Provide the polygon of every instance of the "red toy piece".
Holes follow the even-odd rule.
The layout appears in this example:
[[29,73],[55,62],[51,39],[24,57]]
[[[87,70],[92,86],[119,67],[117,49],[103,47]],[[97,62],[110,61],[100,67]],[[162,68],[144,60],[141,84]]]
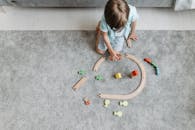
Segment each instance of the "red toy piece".
[[152,60],[149,58],[144,58],[144,62],[145,61],[150,64],[151,62],[152,64]]
[[130,77],[131,78],[132,78],[138,75],[138,70],[135,70],[131,72]]
[[137,70],[133,70],[135,71],[132,71],[132,76],[137,76],[138,75],[138,71]]
[[89,101],[85,101],[85,105],[90,105],[90,101],[88,100]]
[[154,63],[152,61],[150,58],[144,58],[144,61],[148,63],[153,66],[155,70],[155,74],[158,75],[159,75],[160,71],[158,66]]
[[90,100],[86,98],[84,98],[84,102],[86,106],[87,104],[87,106],[91,104]]

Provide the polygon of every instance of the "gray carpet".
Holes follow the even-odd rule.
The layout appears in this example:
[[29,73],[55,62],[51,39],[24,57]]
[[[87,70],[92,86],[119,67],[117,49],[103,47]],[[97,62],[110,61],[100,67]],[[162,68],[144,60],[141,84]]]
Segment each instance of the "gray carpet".
[[[123,53],[127,52],[136,56],[144,64],[147,74],[147,81],[144,91],[137,97],[129,101],[129,107],[120,107],[117,100],[111,101],[111,105],[107,108],[103,108],[103,100],[98,98],[96,95],[101,92],[118,93],[127,93],[135,88],[139,81],[139,76],[133,79],[129,79],[127,75],[130,71],[137,68],[136,64],[125,59],[119,62],[114,63],[107,61],[101,65],[100,70],[96,73],[91,71],[93,65],[100,56],[94,52],[95,31],[0,31],[0,129],[3,130],[193,130],[195,127],[195,49],[195,31],[138,31],[139,40],[135,43],[131,49],[125,48]],[[71,86],[82,77],[76,73],[81,69],[88,71],[86,75],[89,79],[85,85],[74,93]],[[150,57],[157,63],[160,69],[160,75],[156,76],[152,67],[142,60],[146,57]],[[86,95],[92,102],[90,106],[84,106],[82,99]],[[120,80],[116,80],[112,77],[115,72],[121,72],[124,78]],[[113,116],[112,111],[120,110],[124,113],[121,118]],[[104,80],[100,81],[96,81],[93,77],[99,74],[104,75]]]

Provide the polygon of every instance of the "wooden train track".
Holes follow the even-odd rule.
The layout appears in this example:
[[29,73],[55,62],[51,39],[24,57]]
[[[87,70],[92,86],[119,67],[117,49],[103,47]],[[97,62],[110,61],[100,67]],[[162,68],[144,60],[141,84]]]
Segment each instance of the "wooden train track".
[[103,56],[98,60],[97,61],[94,66],[92,70],[96,72],[98,71],[98,69],[102,62],[104,62],[106,58]]
[[81,87],[87,80],[87,77],[83,77],[71,88],[75,91]]
[[[144,88],[146,80],[146,73],[145,69],[143,65],[137,58],[132,55],[128,54],[125,54],[124,57],[136,63],[138,66],[141,72],[141,79],[139,84],[136,89],[132,91],[127,94],[107,94],[101,93],[97,96],[101,97],[99,98],[108,99],[125,100],[131,99],[137,96]],[[87,77],[83,77],[71,88],[76,91],[78,89],[87,81]],[[97,60],[97,61],[93,67],[93,71],[96,71],[97,72],[102,62],[104,62],[106,58],[103,55],[101,58]]]
[[132,55],[128,54],[125,54],[125,57],[130,60],[136,63],[138,66],[141,72],[141,79],[139,84],[136,89],[128,94],[107,94],[101,93],[98,95],[100,98],[107,99],[111,99],[122,100],[126,100],[131,99],[138,95],[144,88],[146,80],[146,74],[145,69],[141,62],[138,60],[137,59],[137,58]]

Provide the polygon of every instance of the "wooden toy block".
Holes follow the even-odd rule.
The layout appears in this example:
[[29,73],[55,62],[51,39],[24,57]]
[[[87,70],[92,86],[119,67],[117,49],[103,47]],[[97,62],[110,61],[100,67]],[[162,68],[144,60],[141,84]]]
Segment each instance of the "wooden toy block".
[[117,79],[123,78],[122,77],[121,73],[116,73],[115,76],[116,80]]
[[109,103],[110,105],[110,100],[106,99],[104,101],[104,107],[108,107]]
[[115,111],[114,110],[113,115],[120,117],[122,117],[123,114],[122,111]]
[[78,73],[80,75],[85,75],[86,73],[86,71],[84,70],[79,70]]
[[154,63],[152,61],[151,65],[155,68],[159,67]]
[[89,105],[91,104],[90,100],[86,97],[82,100],[84,100],[84,104],[88,106]]
[[158,76],[160,73],[160,71],[158,67],[156,67],[155,70],[155,74]]
[[136,76],[138,76],[138,70],[135,70],[131,72],[130,77],[131,78],[132,78]]
[[94,77],[96,78],[94,79],[99,80],[103,80],[103,76],[99,75],[98,75]]
[[150,64],[151,62],[152,64],[152,60],[149,58],[144,58],[144,62],[145,61]]
[[150,58],[144,58],[144,62],[145,61],[151,65],[155,68],[158,67],[155,63],[154,64]]
[[150,58],[144,58],[144,62],[145,61],[154,67],[155,71],[155,74],[158,75],[159,75],[160,72],[158,67],[155,63],[154,64]]
[[119,104],[121,106],[127,107],[128,106],[128,102],[126,101],[120,101]]

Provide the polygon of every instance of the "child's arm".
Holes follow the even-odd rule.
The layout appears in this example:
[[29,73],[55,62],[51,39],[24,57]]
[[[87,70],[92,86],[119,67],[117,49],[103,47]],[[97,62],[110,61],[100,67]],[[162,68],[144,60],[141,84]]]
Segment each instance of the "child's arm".
[[128,37],[126,43],[127,41],[127,45],[130,49],[132,45],[131,43],[131,39],[132,40],[136,41],[137,40],[137,36],[135,32],[136,28],[136,21],[135,21],[133,22],[132,22],[130,26],[131,26],[131,31]]
[[105,43],[112,58],[115,59],[119,60],[120,59],[118,55],[116,54],[119,54],[115,51],[113,49],[110,43],[110,42],[107,32],[103,32],[101,31],[103,38]]
[[131,23],[131,31],[128,37],[128,39],[131,39],[135,41],[137,40],[137,36],[135,32],[136,28],[136,21],[135,21]]

